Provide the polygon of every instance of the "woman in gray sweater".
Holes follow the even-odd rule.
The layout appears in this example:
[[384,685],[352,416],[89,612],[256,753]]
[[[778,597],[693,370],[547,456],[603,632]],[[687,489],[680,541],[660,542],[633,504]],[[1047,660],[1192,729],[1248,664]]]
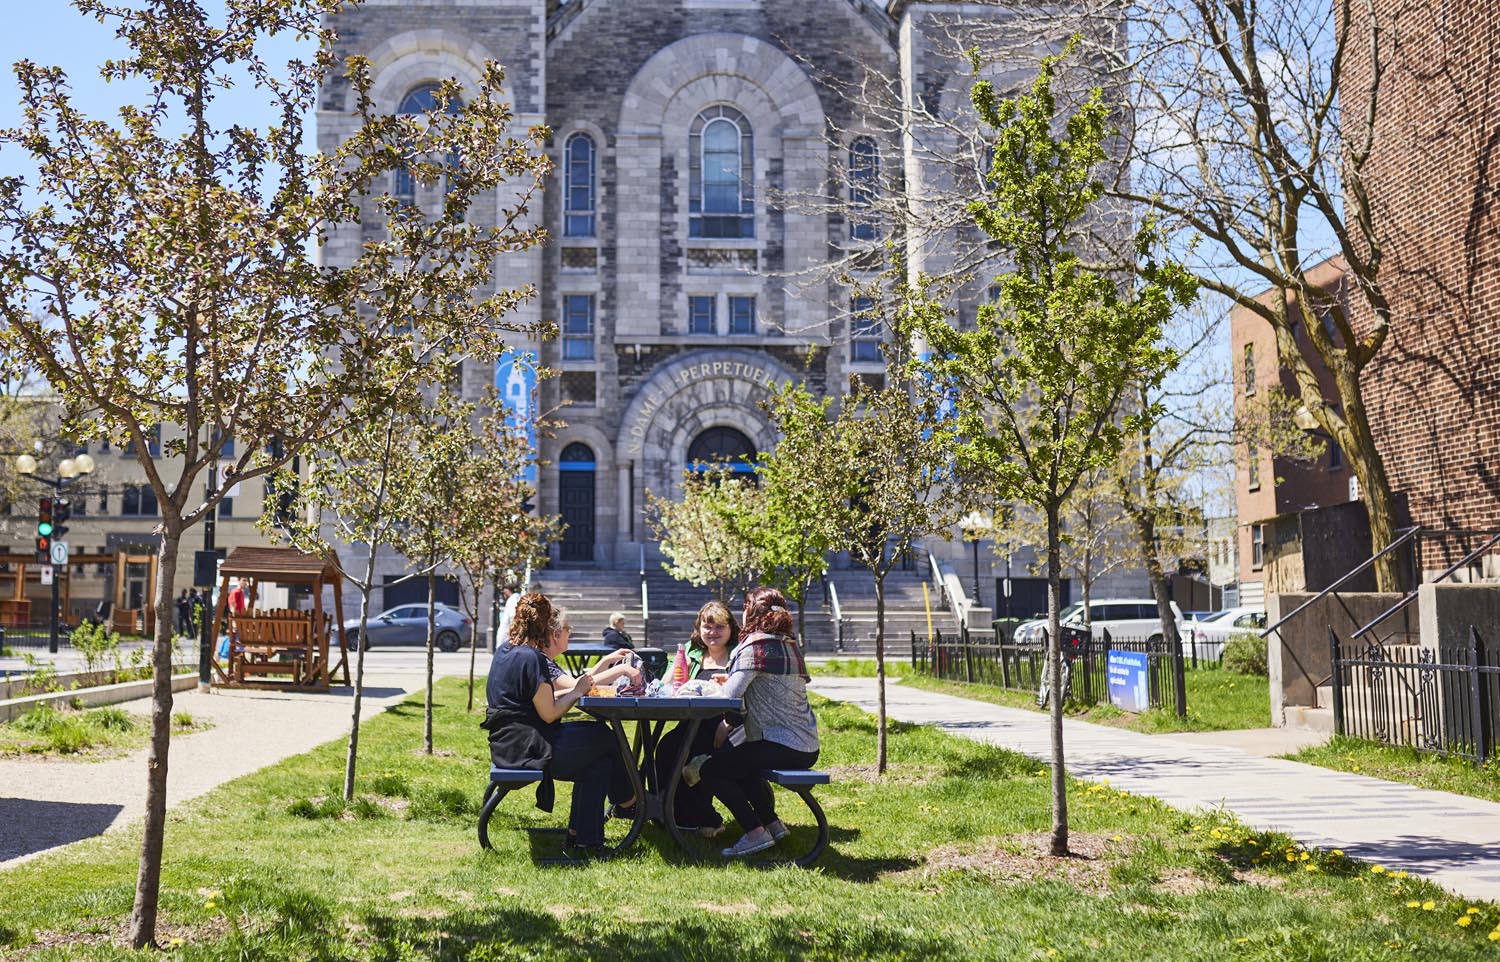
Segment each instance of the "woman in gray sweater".
[[816,763],[820,747],[817,724],[805,692],[808,676],[803,655],[792,630],[792,618],[782,593],[764,586],[747,593],[739,643],[733,648],[723,689],[725,696],[745,699],[744,739],[734,738],[697,768],[698,777],[726,805],[745,833],[737,843],[721,853],[727,857],[743,856],[769,848],[789,833],[776,815],[772,788],[759,774],[764,769],[809,769]]

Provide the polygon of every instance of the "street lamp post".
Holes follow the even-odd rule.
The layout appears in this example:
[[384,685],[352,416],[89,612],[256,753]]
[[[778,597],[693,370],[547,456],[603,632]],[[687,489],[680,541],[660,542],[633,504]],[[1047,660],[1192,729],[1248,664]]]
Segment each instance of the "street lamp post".
[[[15,462],[17,473],[24,477],[52,488],[54,492],[53,510],[57,512],[62,501],[62,495],[64,487],[93,472],[95,466],[94,461],[86,452],[75,457],[62,460],[57,467],[58,477],[54,478],[36,476],[37,460],[29,454],[20,455]],[[49,653],[56,654],[59,649],[59,629],[60,577],[67,572],[68,566],[64,562],[61,573],[55,571],[52,578],[49,619]],[[67,517],[63,513],[56,528],[49,523],[46,531],[42,531],[40,521],[37,535],[46,539],[49,547],[52,539],[65,531],[59,522]]]
[[973,573],[972,578],[974,607],[980,606],[980,590],[978,573],[979,563],[979,542],[984,532],[990,528],[990,521],[976,509],[966,515],[960,522],[960,527],[964,537],[972,542],[973,548]]

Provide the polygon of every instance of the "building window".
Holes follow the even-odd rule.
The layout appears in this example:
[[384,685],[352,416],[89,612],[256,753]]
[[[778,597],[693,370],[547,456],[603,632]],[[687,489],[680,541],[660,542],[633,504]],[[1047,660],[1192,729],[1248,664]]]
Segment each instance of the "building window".
[[214,427],[211,437],[211,447],[218,447],[218,457],[227,459],[234,457],[235,451],[235,445],[232,437],[223,437],[218,429]]
[[593,295],[572,294],[564,296],[562,335],[562,359],[567,360],[593,360],[594,353],[595,299]]
[[859,137],[852,141],[849,152],[849,202],[850,206],[849,225],[851,239],[858,241],[875,241],[879,236],[874,209],[874,202],[877,195],[880,157],[878,147],[871,137]]
[[1253,395],[1256,391],[1256,374],[1254,350],[1254,343],[1247,343],[1244,347],[1244,394]]
[[698,115],[690,129],[689,155],[690,175],[690,237],[713,239],[741,239],[754,237],[753,169],[753,137],[749,124],[740,112],[728,106],[716,106]]
[[879,321],[874,310],[874,301],[870,298],[861,296],[853,299],[851,307],[851,362],[880,362],[882,359],[880,347],[881,342]]
[[225,519],[233,517],[233,505],[234,499],[229,497],[225,497],[220,502],[218,506],[218,518]]
[[564,161],[564,178],[565,182],[564,201],[565,210],[564,225],[564,237],[594,237],[596,230],[595,212],[596,208],[596,182],[595,143],[589,135],[575,132],[566,142]]
[[1251,525],[1251,550],[1252,566],[1253,570],[1259,570],[1263,567],[1264,557],[1264,525]]
[[716,297],[709,295],[695,295],[689,297],[689,313],[688,326],[690,334],[702,334],[711,335],[716,333]]
[[1247,443],[1247,486],[1249,491],[1256,491],[1261,487],[1260,477],[1260,462],[1258,444],[1252,440]]
[[154,517],[158,515],[158,503],[154,491],[147,485],[126,485],[123,490],[122,516],[131,517]]
[[107,489],[99,491],[98,511],[102,515],[107,515],[109,511],[109,494]]
[[[439,84],[425,83],[415,87],[404,96],[397,111],[399,115],[427,114],[439,109]],[[403,206],[414,207],[416,203],[416,179],[414,173],[404,165],[400,165],[393,171],[393,195]],[[460,102],[456,98],[448,100],[445,110],[449,115],[457,114],[461,108]],[[455,169],[459,166],[460,158],[456,152],[450,152],[447,157],[445,167]],[[450,187],[449,178],[444,174],[442,188],[445,195]]]
[[[152,426],[146,430],[148,453],[151,458],[161,457],[161,425]],[[128,441],[121,451],[122,456],[134,456],[136,452],[135,444],[133,439]]]
[[729,301],[729,334],[734,335],[753,335],[756,331],[756,321],[755,298],[751,296],[730,296]]

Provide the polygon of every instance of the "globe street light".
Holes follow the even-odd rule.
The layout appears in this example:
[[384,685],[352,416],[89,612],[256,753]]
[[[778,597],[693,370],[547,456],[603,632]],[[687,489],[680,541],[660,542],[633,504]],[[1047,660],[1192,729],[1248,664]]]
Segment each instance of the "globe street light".
[[989,530],[991,526],[990,520],[976,509],[971,511],[960,520],[960,527],[964,538],[971,541],[973,545],[973,593],[975,606],[980,606],[980,592],[978,574],[979,541],[985,532]]

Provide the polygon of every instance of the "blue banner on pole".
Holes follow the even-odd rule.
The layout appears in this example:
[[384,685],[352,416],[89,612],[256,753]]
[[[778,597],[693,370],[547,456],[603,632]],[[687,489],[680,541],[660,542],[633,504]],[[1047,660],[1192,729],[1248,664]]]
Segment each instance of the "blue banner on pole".
[[1107,686],[1111,704],[1124,711],[1139,713],[1145,711],[1150,707],[1148,675],[1148,654],[1141,652],[1122,651],[1112,649],[1108,651],[1107,672]]
[[497,360],[495,371],[495,387],[507,410],[506,425],[519,435],[524,436],[532,457],[521,479],[536,489],[538,482],[538,472],[535,460],[537,449],[536,403],[537,375],[537,357],[535,352],[508,350]]

